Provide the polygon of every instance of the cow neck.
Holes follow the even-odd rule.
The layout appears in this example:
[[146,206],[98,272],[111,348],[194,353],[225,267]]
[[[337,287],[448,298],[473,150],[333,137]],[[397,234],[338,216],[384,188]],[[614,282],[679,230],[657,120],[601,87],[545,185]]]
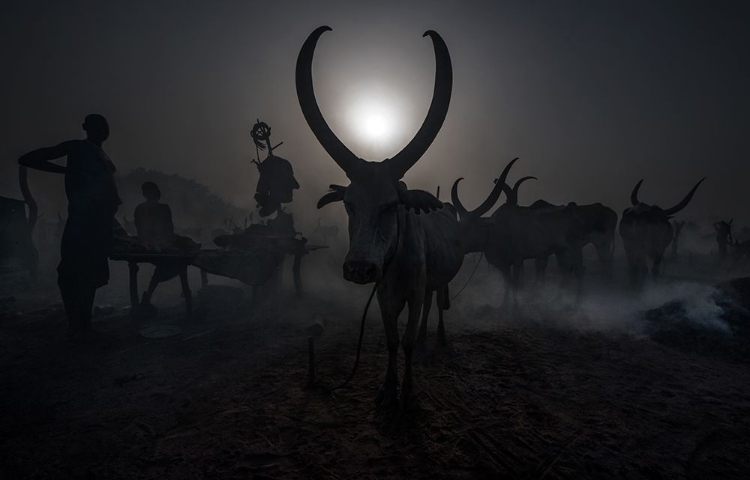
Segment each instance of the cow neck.
[[[397,227],[395,248],[392,255],[385,261],[384,266],[383,273],[381,278],[385,277],[386,274],[393,260],[398,254],[401,240],[400,236],[401,224],[401,212],[397,210]],[[407,208],[404,208],[404,217],[409,213]]]
[[482,232],[481,239],[482,237],[481,251],[482,253],[486,252],[488,247],[489,241],[490,232],[492,227],[493,221],[489,218],[479,218],[482,225],[483,231],[485,228],[488,232]]

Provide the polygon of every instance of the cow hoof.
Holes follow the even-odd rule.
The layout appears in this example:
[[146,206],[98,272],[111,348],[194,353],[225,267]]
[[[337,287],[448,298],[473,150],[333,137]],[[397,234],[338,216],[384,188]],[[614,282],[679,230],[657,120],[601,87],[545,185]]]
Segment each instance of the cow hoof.
[[376,398],[375,402],[377,407],[382,409],[394,407],[394,406],[398,405],[398,399],[397,390],[395,385],[384,385],[379,392]]

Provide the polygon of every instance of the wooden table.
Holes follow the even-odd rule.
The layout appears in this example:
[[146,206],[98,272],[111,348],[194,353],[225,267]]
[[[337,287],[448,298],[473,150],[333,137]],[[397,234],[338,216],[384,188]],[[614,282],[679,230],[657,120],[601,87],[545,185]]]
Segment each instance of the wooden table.
[[[198,253],[190,254],[173,254],[151,253],[124,253],[110,253],[109,259],[116,261],[127,261],[129,270],[129,293],[131,305],[131,311],[134,313],[140,304],[138,284],[139,263],[149,263],[156,266],[165,261],[175,262],[184,262],[184,267],[180,269],[179,275],[181,283],[182,292],[186,302],[186,315],[189,320],[192,316],[192,293],[189,287],[187,276],[187,267],[190,265]],[[202,287],[207,284],[207,277],[206,272],[201,269],[201,279]]]
[[[176,262],[184,262],[184,268],[179,273],[183,295],[186,301],[187,317],[191,319],[192,311],[192,297],[187,278],[187,267],[193,265],[200,269],[202,289],[208,284],[207,273],[234,278],[254,287],[263,286],[276,269],[277,264],[253,278],[238,276],[220,268],[211,268],[206,261],[212,258],[230,260],[234,258],[252,260],[258,257],[257,252],[230,251],[224,250],[202,250],[196,253],[184,254],[156,253],[135,253],[119,252],[110,254],[109,259],[116,261],[127,261],[129,270],[129,291],[131,306],[134,312],[140,304],[138,282],[139,263],[149,263],[156,266],[165,261]],[[287,251],[280,251],[279,254],[294,256],[292,268],[296,296],[300,297],[304,294],[304,290],[301,276],[301,266],[304,256],[313,251],[328,247],[317,245],[306,245],[302,247]]]

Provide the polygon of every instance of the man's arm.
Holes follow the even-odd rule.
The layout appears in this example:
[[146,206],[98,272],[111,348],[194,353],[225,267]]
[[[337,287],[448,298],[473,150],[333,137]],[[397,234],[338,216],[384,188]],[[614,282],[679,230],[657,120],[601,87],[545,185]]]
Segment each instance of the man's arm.
[[66,167],[51,163],[52,160],[69,155],[75,147],[77,141],[73,140],[62,143],[56,146],[38,149],[21,156],[18,161],[19,165],[25,166],[30,168],[47,172],[64,174],[72,172]]

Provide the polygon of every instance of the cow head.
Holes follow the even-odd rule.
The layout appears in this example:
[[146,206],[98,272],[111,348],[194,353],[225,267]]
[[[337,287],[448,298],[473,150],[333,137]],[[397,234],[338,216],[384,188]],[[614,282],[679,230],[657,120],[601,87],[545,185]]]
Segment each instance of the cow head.
[[643,179],[638,182],[631,193],[631,200],[632,208],[627,209],[623,215],[632,214],[629,212],[646,212],[650,220],[658,222],[668,222],[671,217],[686,207],[690,202],[699,186],[705,179],[705,177],[696,184],[681,202],[671,208],[665,209],[655,206],[647,205],[639,201],[638,194]]
[[452,66],[447,47],[441,37],[435,31],[427,31],[423,36],[430,36],[433,42],[436,59],[436,72],[433,98],[426,119],[412,141],[400,152],[392,158],[379,162],[369,162],[357,157],[338,139],[328,126],[318,106],[314,92],[312,78],[312,63],[315,47],[322,34],[332,28],[323,26],[312,32],[302,47],[297,60],[296,71],[296,85],[298,97],[303,114],[312,131],[325,150],[346,174],[350,181],[348,187],[331,185],[331,191],[318,201],[318,208],[335,201],[343,201],[349,218],[350,247],[343,266],[345,279],[360,284],[366,284],[380,279],[387,261],[395,253],[399,234],[398,217],[399,205],[420,212],[427,212],[442,208],[442,203],[429,193],[417,190],[409,190],[400,180],[425,152],[439,132],[446,116],[450,101],[452,86]]
[[[490,226],[487,219],[481,217],[490,210],[497,201],[504,190],[509,191],[505,181],[511,168],[518,159],[517,157],[507,164],[500,177],[495,180],[495,186],[483,203],[473,211],[468,211],[461,202],[458,196],[458,184],[463,178],[457,179],[452,186],[451,197],[454,206],[458,214],[462,233],[465,251],[465,253],[483,251],[488,234],[487,230]],[[509,197],[511,200],[512,193]]]

